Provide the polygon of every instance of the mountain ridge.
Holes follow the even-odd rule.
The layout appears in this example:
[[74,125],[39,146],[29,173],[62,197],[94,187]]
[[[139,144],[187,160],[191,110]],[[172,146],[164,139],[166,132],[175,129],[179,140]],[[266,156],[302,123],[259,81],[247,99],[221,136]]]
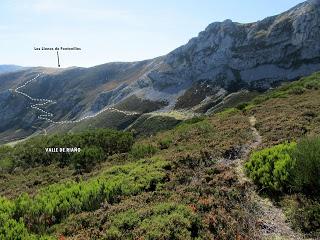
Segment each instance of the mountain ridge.
[[[122,110],[134,110],[140,106],[145,105],[145,110],[141,113],[156,111],[188,110],[206,113],[212,112],[227,96],[245,89],[251,91],[265,91],[286,81],[292,81],[320,70],[320,13],[319,0],[308,0],[281,14],[253,23],[240,24],[227,20],[210,24],[204,31],[184,45],[163,56],[143,61],[126,63],[117,62],[104,64],[88,68],[50,69],[45,68],[29,69],[23,71],[1,75],[0,82],[6,82],[1,89],[0,105],[4,106],[1,111],[1,115],[6,116],[7,106],[14,101],[16,96],[8,94],[5,89],[13,88],[33,77],[40,72],[45,72],[42,78],[25,89],[30,95],[53,100],[58,104],[48,106],[48,111],[55,113],[54,121],[71,120],[94,114],[107,107],[121,105]],[[23,111],[14,111],[9,114],[21,122],[23,126],[34,125],[43,127],[47,125],[37,120],[34,112],[33,117]],[[2,117],[0,126],[0,130],[15,128],[15,124],[7,118]],[[149,108],[150,103],[153,107]]]
[[24,67],[16,65],[4,64],[6,65],[0,65],[0,74],[8,73],[18,71],[24,69],[26,69],[26,67]]

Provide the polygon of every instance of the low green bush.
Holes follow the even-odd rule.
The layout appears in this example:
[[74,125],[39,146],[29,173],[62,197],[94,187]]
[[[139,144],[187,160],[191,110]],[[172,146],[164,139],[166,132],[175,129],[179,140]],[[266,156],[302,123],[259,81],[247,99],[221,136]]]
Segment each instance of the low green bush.
[[0,214],[0,239],[7,240],[34,240],[38,239],[34,236],[30,236],[22,220],[18,221],[17,221],[4,214]]
[[289,153],[296,147],[296,143],[285,143],[287,144],[282,144],[269,148],[263,150],[252,154],[249,161],[245,165],[246,171],[250,178],[260,187],[270,191],[281,191],[290,190],[292,187],[292,176],[291,174],[294,167],[294,162]]
[[13,218],[15,214],[16,210],[16,208],[15,203],[4,198],[0,197],[0,239],[7,240],[51,240],[55,239],[53,237],[43,236],[37,236],[33,234],[29,234],[29,233],[22,219],[17,220]]
[[11,201],[7,200],[7,199],[0,196],[0,215],[4,214],[9,216],[13,216],[13,213],[14,215],[16,209],[15,204]]
[[297,143],[290,143],[282,144],[257,152],[253,153],[249,160],[245,165],[247,173],[259,187],[272,191],[281,191],[283,192],[288,191],[303,192],[308,195],[319,195],[320,189],[320,181],[319,177],[320,169],[320,137],[311,137],[303,139]]
[[168,164],[160,159],[147,159],[120,166],[116,166],[111,168],[97,177],[91,179],[87,181],[81,182],[70,181],[63,183],[51,185],[39,191],[34,197],[24,194],[15,200],[15,206],[14,215],[18,218],[22,217],[35,232],[43,232],[52,225],[59,222],[71,214],[83,211],[88,211],[97,209],[105,201],[112,203],[116,201],[118,197],[125,195],[134,195],[144,191],[151,191],[156,189],[157,185],[163,181],[165,176],[164,168]]
[[239,112],[240,110],[234,107],[235,108],[227,108],[222,111],[217,113],[217,116],[223,117],[227,117],[231,115]]
[[236,110],[237,109],[241,111],[245,110],[249,105],[250,104],[246,102],[244,103],[239,104],[236,106]]
[[184,121],[180,124],[193,124],[204,121],[206,118],[203,116],[199,117],[194,117],[190,119],[188,119]]
[[192,124],[183,123],[179,125],[173,130],[173,134],[181,141],[184,140],[189,141],[189,139],[198,135],[199,136],[200,135],[205,137],[210,136],[210,135],[213,131],[213,127],[208,120],[205,120]]
[[320,185],[319,172],[320,174],[320,137],[309,137],[303,139],[297,143],[290,143],[282,144],[257,152],[253,153],[249,161],[245,164],[246,172],[260,188],[268,190],[271,192],[294,193],[296,195],[287,195],[282,203],[286,214],[295,229],[300,230],[313,236],[320,236],[320,205],[319,201]]
[[286,83],[274,90],[270,91],[255,98],[251,103],[255,105],[259,104],[273,98],[284,98],[288,97],[289,94],[294,94],[298,95],[302,94],[307,90],[316,90],[320,89],[320,81],[319,83],[320,76],[320,72],[318,72],[308,77],[301,78],[300,80],[288,83]]
[[[312,198],[318,198],[320,187],[320,181],[319,177],[320,169],[320,137],[304,138],[297,143],[290,143],[282,144],[257,152],[253,153],[250,159],[245,165],[247,173],[260,188],[267,190],[271,193],[276,192],[288,193],[297,192],[301,194],[296,198],[288,196],[282,202],[285,212],[293,227],[306,233],[319,236],[320,232],[318,230],[320,226],[320,202]],[[305,193],[307,197],[303,196],[301,193]]]
[[[24,194],[14,200],[10,200],[0,197],[0,239],[19,240],[34,240],[38,239],[45,240],[54,239],[54,238],[43,236],[39,236],[29,233],[28,230],[37,233],[47,233],[50,226],[60,222],[71,214],[98,209],[105,201],[112,203],[116,201],[120,196],[129,195],[135,195],[143,191],[154,191],[166,177],[165,169],[168,163],[158,158],[139,161],[119,166],[114,166],[98,176],[86,181],[81,182],[69,181],[64,183],[54,184],[42,189],[34,196]],[[132,225],[129,218],[124,225],[128,227]]]

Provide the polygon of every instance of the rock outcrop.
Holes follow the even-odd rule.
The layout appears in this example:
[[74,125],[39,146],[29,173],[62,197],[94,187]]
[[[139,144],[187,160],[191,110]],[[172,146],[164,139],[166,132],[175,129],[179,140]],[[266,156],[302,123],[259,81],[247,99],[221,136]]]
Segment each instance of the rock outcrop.
[[233,92],[241,88],[265,90],[274,84],[288,80],[293,80],[311,73],[320,70],[320,0],[313,0],[302,3],[282,14],[264,19],[256,23],[244,24],[237,23],[227,20],[221,23],[212,23],[197,37],[191,40],[185,45],[168,54],[163,63],[166,70],[155,70],[147,76],[155,82],[153,87],[163,91],[164,86],[171,90],[173,85],[178,92],[182,89],[178,86],[188,87],[197,82],[209,82]]

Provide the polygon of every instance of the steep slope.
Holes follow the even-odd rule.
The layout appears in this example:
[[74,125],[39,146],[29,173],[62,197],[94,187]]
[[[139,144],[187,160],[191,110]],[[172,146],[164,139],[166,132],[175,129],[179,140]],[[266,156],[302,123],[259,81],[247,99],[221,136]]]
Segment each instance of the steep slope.
[[[207,88],[207,94],[215,96],[212,89],[216,88],[216,95],[225,94],[236,91],[242,88],[261,90],[265,90],[283,81],[293,80],[318,70],[320,66],[320,33],[319,29],[320,23],[320,10],[319,1],[307,1],[284,13],[277,16],[267,18],[259,22],[248,24],[235,23],[230,20],[220,23],[214,23],[208,26],[206,30],[200,33],[198,37],[193,39],[187,44],[170,53],[164,61],[170,70],[159,72],[154,72],[151,76],[159,86],[164,84],[176,86],[179,81],[194,86],[193,94],[185,95],[186,99],[197,95],[199,85]],[[189,107],[182,103],[187,100],[182,96],[178,101],[181,107]],[[198,101],[208,101],[204,93],[202,97],[198,96]]]
[[[188,43],[165,56],[145,61],[130,63],[110,63],[90,68],[52,69],[36,68],[18,72],[0,75],[1,86],[0,101],[1,106],[8,106],[1,109],[0,129],[17,130],[22,128],[13,122],[11,116],[23,123],[24,131],[29,131],[32,125],[39,129],[49,125],[37,117],[42,113],[31,108],[29,102],[29,108],[16,108],[14,104],[23,105],[26,100],[16,94],[7,91],[7,89],[17,87],[41,73],[44,72],[38,79],[24,88],[24,92],[33,97],[53,100],[56,104],[45,105],[42,109],[53,115],[49,118],[53,121],[75,120],[98,113],[107,107],[114,107],[121,106],[122,110],[128,110],[142,113],[160,110],[165,111],[186,109],[200,113],[213,112],[224,107],[231,99],[232,104],[239,104],[238,98],[249,100],[256,95],[252,91],[264,91],[285,81],[291,81],[310,74],[320,69],[320,0],[309,0],[279,15],[267,18],[259,22],[246,24],[235,23],[230,20],[210,24],[198,37],[191,39]],[[25,114],[32,114],[32,119]]]
[[[7,136],[14,138],[26,136],[38,129],[46,128],[50,122],[40,119],[43,114],[52,121],[79,120],[77,119],[95,115],[107,105],[113,105],[118,102],[117,98],[121,99],[121,96],[117,93],[135,79],[144,73],[145,69],[149,67],[151,61],[143,61],[135,63],[111,63],[87,69],[81,68],[56,69],[40,68],[35,68],[8,74],[0,75],[1,86],[0,101],[1,108],[0,113],[0,128],[3,136],[2,141]],[[145,101],[132,97],[129,102],[133,107],[139,105],[135,110],[140,112],[153,111],[161,107],[165,103]],[[37,101],[37,99],[45,99],[49,104],[37,106],[37,108],[31,107],[38,103],[43,104],[45,101]],[[118,107],[125,111],[127,108],[125,102]],[[109,115],[115,113],[111,110]],[[70,128],[74,125],[70,123]]]

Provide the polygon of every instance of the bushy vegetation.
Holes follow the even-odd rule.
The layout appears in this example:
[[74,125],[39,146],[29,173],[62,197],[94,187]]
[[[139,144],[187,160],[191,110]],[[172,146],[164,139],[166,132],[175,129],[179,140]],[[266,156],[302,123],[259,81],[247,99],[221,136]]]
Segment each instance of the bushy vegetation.
[[102,148],[91,146],[93,147],[86,147],[82,149],[81,148],[81,152],[74,153],[71,157],[71,162],[72,160],[73,165],[77,172],[83,172],[83,171],[87,172],[92,170],[92,169],[95,165],[96,164],[101,162],[105,156],[103,151]]
[[168,149],[171,145],[173,141],[172,142],[172,138],[168,137],[164,138],[160,140],[159,141],[159,146],[161,150]]
[[186,122],[188,123],[183,123],[179,125],[174,129],[175,135],[177,135],[179,139],[180,140],[184,140],[189,141],[190,139],[191,138],[196,136],[194,135],[201,135],[205,137],[209,136],[213,131],[213,127],[208,120],[200,120],[195,123],[190,122],[192,123]]
[[134,144],[130,152],[130,154],[133,158],[138,159],[142,158],[149,157],[153,156],[157,151],[158,150],[157,147],[151,144],[145,144],[142,143],[138,144]]
[[290,155],[290,151],[292,151],[296,146],[295,142],[288,144],[281,144],[274,147],[265,149],[261,151],[253,153],[250,159],[250,161],[245,164],[245,167],[249,176],[257,185],[270,191],[282,191],[289,190],[292,185],[292,176],[290,175],[294,167],[294,163]]
[[249,107],[249,103],[245,102],[245,103],[238,104],[236,107],[236,109],[240,110],[241,111],[245,110]]
[[34,197],[24,194],[12,202],[2,198],[0,200],[0,214],[7,223],[4,227],[5,235],[10,237],[10,232],[16,232],[13,234],[18,234],[16,239],[25,239],[26,229],[24,224],[27,224],[29,229],[35,232],[44,233],[52,225],[58,223],[63,219],[73,213],[78,213],[82,211],[90,211],[99,208],[102,203],[106,201],[110,203],[116,202],[119,197],[123,195],[135,195],[142,191],[153,191],[164,179],[165,175],[164,168],[168,164],[160,159],[149,159],[111,168],[99,176],[84,182],[77,182],[71,181],[61,184],[55,184],[43,189]]
[[130,210],[117,214],[110,219],[111,224],[108,229],[105,238],[109,240],[128,239],[138,239],[143,236],[143,239],[149,240],[156,239],[163,239],[182,240],[195,239],[198,234],[200,223],[199,219],[192,209],[184,205],[170,202],[171,203],[162,203],[147,209],[141,209],[137,211]]
[[252,154],[250,161],[245,164],[246,169],[248,174],[259,187],[270,193],[280,193],[287,194],[281,202],[290,221],[293,227],[311,235],[320,234],[319,230],[320,224],[320,206],[319,202],[320,184],[319,176],[320,170],[320,137],[311,137],[303,139],[297,143],[289,143],[277,145]]
[[[74,143],[83,150],[78,154],[63,154],[64,158],[59,158],[57,154],[52,154],[52,161],[41,157],[30,159],[27,150],[34,149],[33,155],[40,156],[42,151],[37,152],[37,147],[46,142],[43,146],[56,140],[51,136],[30,140],[15,147],[4,149],[0,159],[9,156],[9,161],[0,161],[3,166],[27,166],[26,161],[33,166],[41,165],[25,171],[33,173],[23,178],[24,169],[19,168],[13,171],[12,177],[7,174],[1,175],[1,182],[12,182],[2,188],[15,189],[10,192],[2,190],[3,195],[8,195],[9,200],[0,200],[0,217],[2,214],[1,205],[8,213],[0,221],[0,232],[9,239],[41,239],[36,234],[55,234],[62,239],[148,239],[260,239],[259,227],[264,220],[258,219],[256,206],[252,198],[251,182],[241,181],[229,155],[234,152],[235,158],[242,158],[242,150],[254,141],[247,114],[255,115],[257,119],[257,127],[263,138],[263,144],[270,146],[290,140],[286,138],[280,141],[277,135],[281,131],[287,136],[299,130],[301,125],[291,125],[287,128],[279,127],[278,132],[274,131],[276,143],[270,140],[261,129],[261,119],[270,122],[271,114],[263,118],[257,112],[266,112],[264,102],[250,103],[229,109],[210,117],[193,119],[182,123],[169,131],[161,132],[151,137],[137,139],[134,145],[130,134],[120,140],[123,133],[113,135],[114,141],[99,141],[107,136],[100,134],[76,133],[60,136],[57,141],[66,138],[63,146],[70,144],[74,148]],[[286,197],[284,203],[286,213],[293,225],[305,232],[314,232],[319,226],[319,202],[315,187],[317,183],[310,178],[307,182],[295,179],[298,174],[316,176],[313,171],[317,165],[308,164],[309,168],[296,172],[299,161],[308,158],[314,163],[313,154],[318,145],[298,143],[286,143],[253,154],[247,165],[247,171],[261,188],[280,198]],[[281,103],[287,108],[286,101],[292,98],[298,99],[306,97],[310,89],[316,89],[317,81],[315,80],[294,88],[290,87],[292,83],[270,93],[269,97],[282,99],[271,99],[270,104]],[[301,108],[304,114],[300,116],[310,122],[308,126],[301,124],[304,128],[310,127],[311,119],[318,118],[317,107],[305,104],[295,108],[291,113],[295,116],[297,108]],[[49,169],[47,175],[58,173],[68,169],[61,176],[62,180],[57,181],[58,176],[51,178],[40,174],[39,178],[33,176],[44,169]],[[64,166],[74,166],[82,175],[78,175],[68,168],[57,168],[57,164]],[[105,160],[110,156],[109,161],[93,169],[94,164]],[[282,122],[293,115],[288,114],[283,118],[276,117]],[[19,150],[24,159],[19,160],[15,153]],[[14,174],[19,174],[20,181],[13,181]],[[100,130],[109,132],[108,136],[113,134],[111,130]],[[295,193],[304,197],[294,198]],[[22,192],[30,193],[16,197]],[[318,92],[312,91],[314,97]],[[123,164],[118,167],[113,164]],[[4,229],[4,222],[8,223]],[[27,143],[31,145],[23,147]],[[11,194],[16,190],[17,194]]]
[[182,121],[174,117],[157,115],[154,116],[150,114],[145,114],[141,116],[129,127],[129,130],[133,132],[134,136],[138,137],[151,136],[158,133],[158,132],[165,131],[171,129],[172,129],[178,124]]
[[285,197],[281,204],[284,209],[286,215],[292,224],[293,228],[304,232],[308,234],[312,237],[320,236],[320,204],[319,199],[311,199],[301,194],[290,196]]
[[179,123],[182,124],[193,124],[204,121],[206,118],[207,117],[202,116],[200,117],[194,117],[190,119],[185,120],[183,123]]
[[289,192],[293,191],[298,192],[303,192],[309,195],[319,194],[320,182],[318,175],[320,171],[320,137],[310,137],[303,139],[297,143],[288,143],[282,144],[253,153],[249,161],[245,165],[248,175],[252,178],[254,182],[262,188],[272,191],[285,192]]
[[[166,169],[167,173],[164,184],[150,184],[149,190],[129,196],[123,196],[112,203],[104,203],[99,209],[91,211],[83,211],[70,215],[59,224],[49,229],[63,236],[78,239],[183,239],[219,239],[223,240],[236,239],[254,239],[256,217],[253,212],[254,207],[250,200],[248,188],[237,180],[237,175],[233,169],[216,162],[219,158],[223,157],[225,150],[235,149],[249,141],[252,137],[248,118],[233,112],[218,117],[202,119],[192,122],[187,122],[169,131],[160,133],[153,137],[138,139],[129,153],[127,161],[136,161],[140,157],[144,158],[153,154],[153,158],[160,157],[171,163]],[[166,211],[155,213],[160,202],[171,207],[165,207]],[[155,153],[151,149],[156,149]],[[131,155],[135,152],[139,153]]]
[[241,103],[237,105],[236,105],[235,109],[237,109],[241,111],[247,111],[253,108],[258,105],[263,103],[271,99],[283,98],[287,98],[291,95],[301,95],[307,91],[310,90],[319,90],[320,88],[320,72],[319,72],[307,77],[305,77],[297,81],[286,83],[279,87],[263,94],[261,94],[254,98],[250,101]]
[[[77,133],[60,134],[49,136],[38,136],[17,145],[11,150],[11,157],[15,166],[32,167],[39,165],[49,165],[53,163],[58,163],[61,167],[71,165],[75,166],[77,170],[83,169],[87,170],[93,167],[97,163],[111,155],[118,153],[122,153],[130,151],[133,143],[133,137],[131,133],[105,129],[98,129]],[[80,148],[82,152],[78,153],[64,152],[55,153],[47,152],[45,151],[50,148]]]
[[285,84],[281,86],[275,90],[272,91],[257,97],[252,102],[252,103],[257,104],[259,104],[273,98],[284,98],[288,97],[289,94],[298,95],[302,94],[307,90],[316,90],[320,89],[320,84],[319,80],[320,78],[320,74],[319,72],[307,77],[306,77],[294,82]]
[[14,203],[4,198],[0,197],[0,239],[13,240],[52,240],[55,238],[43,236],[37,236],[33,234],[29,234],[29,233],[22,219],[16,220],[13,218],[16,211],[16,207]]
[[320,180],[319,176],[320,172],[320,137],[312,137],[303,139],[298,143],[296,148],[290,153],[295,162],[295,166],[293,174],[294,178],[295,186],[297,190],[302,191],[308,194],[316,195],[320,193]]

